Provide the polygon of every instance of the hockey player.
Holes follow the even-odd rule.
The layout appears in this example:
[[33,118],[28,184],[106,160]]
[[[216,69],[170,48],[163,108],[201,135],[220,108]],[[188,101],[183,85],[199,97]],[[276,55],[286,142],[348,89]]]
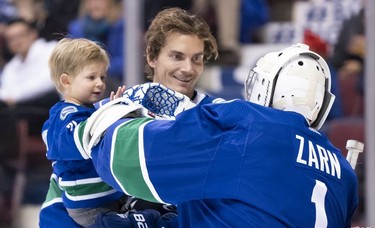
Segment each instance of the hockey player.
[[[217,45],[215,38],[211,33],[208,25],[203,19],[180,8],[169,8],[159,12],[152,21],[145,35],[146,43],[145,54],[147,62],[145,66],[145,73],[150,81],[161,84],[165,86],[189,97],[192,102],[198,105],[222,102],[224,99],[217,98],[198,92],[195,88],[201,76],[206,62],[217,58],[218,54]],[[154,208],[163,213],[163,205],[159,204],[152,204],[139,200],[134,208],[141,209]]]
[[[110,105],[98,110],[87,122],[86,128],[80,130],[83,148],[92,159],[101,177],[117,190],[151,201],[178,205],[179,223],[180,227],[350,227],[351,218],[358,204],[357,179],[354,171],[338,149],[334,147],[325,135],[318,131],[323,124],[332,105],[334,98],[330,91],[330,74],[325,61],[317,54],[308,50],[307,46],[298,44],[277,52],[268,53],[258,61],[246,80],[245,87],[248,101],[235,100],[220,104],[210,104],[198,106],[178,114],[174,120],[158,120],[146,117],[114,119],[110,120],[111,110],[121,104]],[[137,108],[128,103],[130,108],[124,108],[124,116],[130,110],[133,117]]]
[[[200,93],[195,90],[196,85],[203,71],[206,61],[217,58],[218,53],[216,41],[210,32],[209,27],[206,22],[199,17],[195,15],[190,14],[184,10],[177,8],[172,8],[161,11],[153,20],[146,34],[146,45],[145,54],[147,58],[146,71],[148,78],[153,81],[164,85],[188,96],[193,103],[198,105],[222,101],[222,99],[216,99],[210,96]],[[45,217],[59,217],[57,227],[63,221],[64,209],[61,204],[54,204],[55,208],[49,207],[51,213]],[[161,204],[154,204],[144,201],[138,200],[135,208],[139,210],[154,208],[160,210],[165,206]],[[49,202],[53,202],[61,199],[56,191]],[[100,102],[98,106],[103,105]]]

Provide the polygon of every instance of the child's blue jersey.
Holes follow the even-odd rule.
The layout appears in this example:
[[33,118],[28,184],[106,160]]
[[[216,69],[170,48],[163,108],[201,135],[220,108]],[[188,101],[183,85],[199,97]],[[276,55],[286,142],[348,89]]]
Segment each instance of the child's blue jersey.
[[55,180],[62,192],[62,197],[65,207],[70,208],[84,208],[101,206],[117,199],[124,194],[116,191],[101,180],[96,171],[91,159],[88,159],[86,155],[82,153],[82,149],[76,146],[76,139],[74,133],[76,128],[80,123],[88,118],[95,110],[94,108],[87,108],[62,101],[52,107],[50,111],[50,116],[43,126],[42,130],[44,140],[47,146],[47,158],[52,161],[53,168],[53,172],[55,176]]
[[179,114],[175,120],[156,120],[145,118],[119,120],[109,128],[101,141],[92,151],[92,159],[99,174],[105,181],[118,190],[151,201],[178,204],[179,224],[183,227],[350,227],[351,218],[358,204],[357,179],[355,172],[337,148],[330,143],[326,136],[309,127],[307,122],[302,115],[292,112],[287,112],[261,106],[244,101],[237,100],[223,104],[210,104],[198,106]]

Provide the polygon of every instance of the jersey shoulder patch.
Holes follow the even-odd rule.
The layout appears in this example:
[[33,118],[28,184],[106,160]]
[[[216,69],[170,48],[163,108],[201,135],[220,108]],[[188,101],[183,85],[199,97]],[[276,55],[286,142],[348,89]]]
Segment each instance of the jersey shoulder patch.
[[61,120],[65,120],[68,115],[72,113],[78,112],[78,111],[77,107],[73,106],[68,106],[64,108],[63,108],[60,114],[60,118]]

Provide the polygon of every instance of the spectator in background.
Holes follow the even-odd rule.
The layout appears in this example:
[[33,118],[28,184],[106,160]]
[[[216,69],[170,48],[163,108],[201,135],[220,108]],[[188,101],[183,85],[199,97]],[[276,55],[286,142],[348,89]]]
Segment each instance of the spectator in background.
[[14,0],[13,3],[16,6],[18,15],[22,18],[29,22],[35,23],[41,37],[42,37],[49,41],[59,39],[65,36],[68,30],[68,25],[72,20],[77,18],[80,4],[80,0],[69,1],[57,0]]
[[[15,19],[8,22],[5,28],[4,33],[5,41],[10,52],[14,56],[4,66],[0,79],[0,104],[2,112],[6,109],[11,111],[14,110],[25,110],[30,107],[35,107],[49,109],[54,103],[60,99],[59,95],[55,89],[53,84],[49,76],[48,61],[49,56],[56,43],[55,41],[49,42],[39,36],[38,32],[33,25],[22,19]],[[37,134],[40,134],[40,126],[33,122]]]
[[6,47],[5,41],[4,38],[4,31],[7,21],[8,21],[13,18],[17,17],[18,14],[17,9],[13,2],[12,2],[8,0],[0,0],[0,75],[4,65],[11,57],[11,55]]
[[18,16],[29,23],[35,24],[34,25],[34,26],[39,32],[44,27],[47,14],[47,13],[44,6],[44,1],[42,0],[13,0],[14,4],[17,8]]
[[[46,42],[43,38],[39,38],[38,32],[34,26],[22,19],[14,19],[7,23],[4,33],[5,40],[10,52],[14,55],[9,62],[5,64],[0,80],[0,99],[3,104],[8,107],[13,107],[21,104],[24,102],[32,103],[34,102],[37,106],[49,108],[52,103],[58,98],[58,94],[55,89],[52,82],[49,77],[48,60],[50,54],[56,42]],[[47,99],[51,99],[53,101],[44,101]],[[46,94],[50,94],[52,96],[46,96]],[[43,100],[42,104],[39,103]]]
[[123,9],[121,0],[81,0],[81,15],[70,23],[68,27],[68,32],[72,38],[84,38],[101,43],[104,49],[106,49],[110,56],[110,65],[108,72],[107,91],[115,91],[119,85],[123,84],[124,43],[125,45],[124,38],[125,37],[124,30],[124,21],[122,13]]
[[365,35],[365,26],[364,21],[365,13],[363,8],[359,13],[352,16],[343,22],[340,32],[338,36],[337,41],[334,47],[332,56],[331,57],[331,61],[333,65],[338,70],[343,64],[350,51],[349,48],[352,38],[358,35]]
[[[29,128],[30,133],[39,135],[43,123],[48,113],[49,108],[60,99],[59,95],[55,89],[49,75],[48,60],[50,54],[56,42],[46,42],[44,39],[40,38],[36,29],[33,25],[22,19],[15,19],[8,22],[4,29],[4,34],[5,42],[10,52],[14,56],[4,66],[3,70],[0,76],[0,156],[0,166],[3,166],[5,175],[12,180],[13,171],[8,165],[9,160],[16,156],[15,150],[17,145],[15,141],[16,137],[15,132],[16,121],[20,118],[26,119],[31,123]],[[10,180],[4,183],[0,183],[4,189],[3,194],[7,199],[12,194],[10,190],[11,184]]]
[[364,72],[366,49],[366,40],[364,34],[359,34],[351,37],[348,44],[347,49],[347,54],[344,59],[339,69],[340,75],[342,77],[349,77],[353,75],[357,76],[358,80],[356,83],[356,89],[359,94],[363,96],[364,94]]
[[[9,53],[5,45],[4,36],[3,34],[5,29],[6,23],[9,19],[16,16],[17,12],[16,8],[13,3],[7,0],[0,0],[0,77],[3,67],[10,57],[9,58]],[[5,226],[9,224],[10,220],[9,208],[4,197],[6,192],[9,192],[9,181],[7,176],[4,170],[3,163],[4,162],[0,162],[0,227]],[[5,139],[1,138],[1,142]]]
[[330,60],[338,75],[338,79],[342,85],[347,88],[342,89],[343,108],[345,116],[363,116],[364,109],[363,102],[363,97],[364,93],[363,89],[364,83],[364,67],[366,50],[365,27],[365,10],[366,5],[358,12],[343,22],[342,27],[339,34]]

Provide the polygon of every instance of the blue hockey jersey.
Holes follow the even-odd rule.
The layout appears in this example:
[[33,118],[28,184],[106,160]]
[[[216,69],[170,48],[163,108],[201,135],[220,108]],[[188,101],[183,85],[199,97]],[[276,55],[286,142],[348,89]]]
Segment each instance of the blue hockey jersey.
[[100,142],[92,151],[92,159],[99,174],[105,181],[118,190],[150,201],[174,204],[178,205],[180,227],[350,227],[351,218],[358,204],[357,179],[355,172],[337,148],[330,143],[326,136],[309,127],[307,122],[302,115],[292,112],[287,112],[261,106],[240,100],[221,104],[210,104],[198,106],[179,114],[175,120],[155,120],[147,118],[121,119],[110,127]]
[[98,207],[108,203],[108,202],[116,200],[121,197],[123,193],[118,192],[108,185],[99,177],[91,160],[83,153],[81,148],[77,147],[75,142],[77,139],[74,135],[75,130],[78,125],[89,117],[95,110],[94,108],[88,108],[61,101],[51,108],[50,112],[50,116],[43,126],[42,131],[47,147],[47,158],[52,161],[53,168],[53,172],[56,177],[54,179],[62,191],[62,199],[66,208],[81,208]]

